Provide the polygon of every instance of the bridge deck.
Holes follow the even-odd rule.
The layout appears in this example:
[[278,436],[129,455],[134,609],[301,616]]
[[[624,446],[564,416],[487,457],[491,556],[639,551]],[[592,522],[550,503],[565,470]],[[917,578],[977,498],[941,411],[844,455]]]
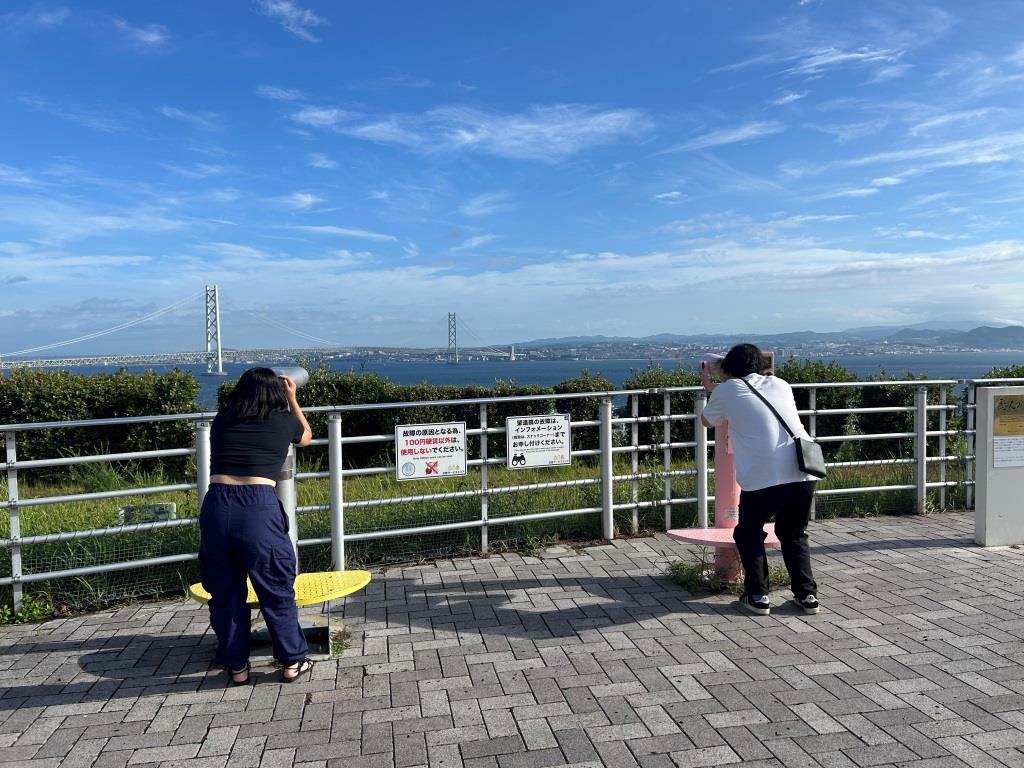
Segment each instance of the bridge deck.
[[833,520],[813,523],[810,534],[823,611],[804,617],[777,590],[770,618],[740,612],[726,595],[689,595],[664,577],[665,566],[693,551],[660,535],[574,550],[562,547],[534,558],[508,554],[389,569],[334,611],[351,632],[350,648],[336,661],[318,663],[309,680],[283,687],[268,669],[255,669],[256,685],[234,689],[211,664],[213,649],[206,608],[185,599],[144,604],[36,625],[0,627],[0,761],[21,766],[236,766],[513,768],[517,766],[701,766],[727,764],[767,766],[991,766],[1024,764],[1024,552],[1014,549],[983,550],[972,545],[972,519],[959,515]]

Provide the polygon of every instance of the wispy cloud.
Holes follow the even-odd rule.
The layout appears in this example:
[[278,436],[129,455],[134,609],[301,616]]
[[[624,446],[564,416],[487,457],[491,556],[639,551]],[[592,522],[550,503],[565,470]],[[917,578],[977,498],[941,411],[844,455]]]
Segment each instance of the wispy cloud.
[[10,184],[23,185],[36,183],[31,176],[16,168],[6,164],[0,163],[0,184]]
[[756,121],[737,126],[723,128],[700,135],[662,151],[667,153],[694,151],[754,140],[783,132],[786,128],[782,123],[775,121]]
[[883,118],[875,120],[837,124],[819,124],[809,126],[814,129],[835,137],[837,143],[842,144],[876,134],[885,128],[888,124],[888,119]]
[[652,200],[657,202],[666,203],[678,203],[685,200],[685,195],[681,192],[677,190],[661,193],[653,195]]
[[189,166],[184,166],[171,163],[163,163],[161,167],[183,178],[194,180],[201,179],[222,174],[229,170],[226,166],[218,164],[196,163]]
[[1024,67],[1024,43],[1018,45],[1014,52],[1007,57],[1007,61],[1016,66],[1020,67]]
[[993,107],[959,111],[944,114],[922,121],[911,127],[910,131],[911,135],[918,135],[936,130],[955,123],[959,123],[981,119],[994,113],[1004,113],[1005,109]]
[[91,129],[106,133],[112,133],[125,131],[129,129],[129,125],[122,119],[112,114],[111,110],[105,110],[99,107],[86,107],[79,105],[60,104],[35,96],[20,96],[17,101],[30,108]]
[[373,200],[388,200],[390,196],[389,192],[381,190],[375,190],[368,193],[367,198]]
[[865,46],[854,49],[845,49],[837,47],[828,47],[809,51],[799,57],[797,62],[785,71],[790,74],[802,76],[818,76],[826,70],[843,66],[862,66],[870,64],[893,64],[903,55],[902,51],[891,49],[879,49]]
[[393,74],[351,85],[350,88],[359,89],[411,88],[414,89],[429,88],[434,84],[426,78],[412,76],[405,74]]
[[874,186],[882,187],[889,186],[895,186],[904,183],[904,179],[898,176],[885,176],[872,179],[871,184]]
[[147,205],[126,207],[122,206],[81,205],[38,195],[0,197],[0,222],[5,222],[8,231],[23,230],[31,234],[37,241],[45,243],[82,239],[116,232],[129,231],[161,233],[179,229],[185,225],[184,221],[170,216],[165,208]]
[[205,130],[216,130],[220,128],[219,116],[214,113],[206,112],[188,112],[179,108],[166,105],[163,105],[160,110],[161,114],[170,119],[186,123]]
[[334,169],[338,167],[338,163],[324,153],[309,153],[307,156],[307,166],[323,169]]
[[862,188],[846,188],[823,194],[818,196],[817,199],[857,198],[862,198],[872,196],[879,193],[878,187],[864,187]]
[[605,110],[578,104],[559,104],[551,106],[535,106],[521,113],[499,114],[462,106],[437,107],[421,114],[365,115],[330,107],[305,107],[291,116],[296,122],[383,144],[394,144],[425,152],[465,151],[506,158],[557,162],[587,149],[637,135],[647,130],[651,122],[643,112],[631,109]]
[[285,205],[293,210],[305,210],[318,203],[323,202],[323,198],[317,196],[308,192],[297,191],[280,199]]
[[155,24],[151,24],[141,27],[135,26],[120,18],[115,18],[113,22],[115,27],[120,31],[127,42],[134,47],[141,50],[152,50],[164,46],[170,38],[170,34],[166,27]]
[[0,14],[0,26],[16,30],[39,29],[46,29],[58,26],[71,17],[71,10],[64,6],[52,8],[37,5],[28,11],[21,13],[14,13]]
[[512,200],[512,194],[506,191],[497,191],[480,194],[472,198],[459,209],[464,216],[479,217],[491,215],[501,212],[511,210],[516,207]]
[[383,242],[397,242],[399,239],[393,235],[383,234],[361,229],[332,226],[298,226],[293,229],[312,234],[323,235],[329,235]]
[[294,36],[309,42],[319,42],[319,40],[310,30],[316,27],[326,24],[327,20],[318,16],[311,10],[304,8],[289,0],[256,0],[260,12],[269,17],[277,19],[283,28]]
[[964,235],[956,235],[942,234],[914,228],[911,228],[904,224],[897,224],[897,225],[885,227],[875,227],[873,231],[880,237],[899,240],[908,239],[928,239],[946,241],[951,241],[964,239]]
[[773,106],[782,106],[793,103],[805,98],[809,95],[809,91],[797,92],[788,91],[781,94],[770,102]]
[[451,251],[456,252],[474,249],[480,246],[497,239],[497,236],[492,234],[485,234],[474,236],[467,239],[457,246],[451,248]]
[[296,101],[304,99],[305,95],[300,90],[267,85],[261,85],[256,90],[256,94],[264,98],[276,101]]
[[326,107],[307,106],[290,115],[291,119],[301,124],[319,128],[333,128],[344,122],[350,122],[359,118],[359,113],[349,111],[336,108]]

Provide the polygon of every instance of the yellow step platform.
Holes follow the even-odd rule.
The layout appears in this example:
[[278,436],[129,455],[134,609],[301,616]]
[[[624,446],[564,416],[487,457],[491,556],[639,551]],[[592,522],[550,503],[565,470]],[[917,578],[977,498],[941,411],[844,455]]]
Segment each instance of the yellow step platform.
[[[370,572],[362,570],[348,570],[342,571],[302,573],[297,576],[294,585],[296,606],[305,606],[317,604],[340,598],[354,593],[366,587],[372,578]],[[200,582],[189,586],[188,593],[191,598],[202,603],[208,603],[211,597]],[[258,607],[259,603],[251,582],[247,579],[248,594],[247,602],[250,607]]]

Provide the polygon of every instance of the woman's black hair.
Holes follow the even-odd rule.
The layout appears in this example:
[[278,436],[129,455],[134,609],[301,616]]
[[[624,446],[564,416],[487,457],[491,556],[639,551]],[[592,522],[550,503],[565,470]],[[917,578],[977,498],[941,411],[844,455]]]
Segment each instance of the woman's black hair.
[[263,420],[274,411],[286,411],[288,406],[282,381],[273,370],[263,367],[246,370],[227,397],[223,410],[233,412],[238,418]]
[[761,350],[756,346],[749,343],[742,343],[732,347],[722,361],[720,366],[723,372],[732,377],[741,378],[753,373],[762,373],[765,365]]

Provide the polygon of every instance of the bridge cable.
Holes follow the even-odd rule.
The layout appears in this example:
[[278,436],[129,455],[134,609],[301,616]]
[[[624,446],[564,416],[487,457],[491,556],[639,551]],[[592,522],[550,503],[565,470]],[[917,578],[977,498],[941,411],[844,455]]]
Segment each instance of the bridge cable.
[[34,353],[93,339],[132,327],[156,318],[170,312],[198,299],[203,294],[196,294],[182,300],[155,311],[142,317],[116,325],[112,327],[66,340],[7,353],[0,353],[0,358],[14,357]]
[[471,328],[457,316],[456,319],[457,324],[460,328],[471,336],[478,342],[478,348],[496,354],[503,355],[507,355],[508,353],[502,350],[497,349],[483,342]]
[[301,338],[313,341],[333,347],[344,347],[345,345],[339,342],[328,340],[300,331],[285,324],[249,310],[241,310],[255,319],[265,323],[280,330],[285,331]]

